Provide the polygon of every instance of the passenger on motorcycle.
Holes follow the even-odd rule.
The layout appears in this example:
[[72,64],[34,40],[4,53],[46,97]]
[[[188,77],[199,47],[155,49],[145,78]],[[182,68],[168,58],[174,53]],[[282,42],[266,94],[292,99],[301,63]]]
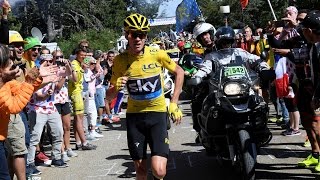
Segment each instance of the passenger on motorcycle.
[[193,33],[199,43],[205,48],[206,48],[204,55],[216,50],[215,44],[214,41],[214,36],[216,32],[216,30],[213,25],[204,22],[200,22],[195,27],[194,26]]
[[199,68],[197,72],[194,76],[194,77],[198,77],[203,78],[205,77],[212,72],[213,68],[213,63],[214,61],[218,61],[219,63],[224,65],[230,63],[231,60],[235,60],[236,56],[240,56],[246,63],[247,61],[250,63],[251,67],[257,67],[263,68],[260,66],[265,66],[264,63],[260,63],[260,57],[256,55],[250,53],[240,48],[232,48],[232,46],[235,40],[235,34],[234,30],[230,27],[229,27],[223,26],[225,27],[220,27],[217,31],[215,35],[216,37],[216,44],[219,48],[219,50],[210,53],[205,56],[204,61],[201,68]]
[[[195,26],[193,30],[193,34],[196,38],[198,42],[202,45],[203,48],[205,48],[204,55],[205,55],[213,51],[216,51],[216,47],[214,41],[215,38],[214,35],[216,32],[216,30],[213,25],[204,22],[200,22]],[[193,129],[199,134],[201,128],[200,127],[198,121],[197,114],[201,112],[202,103],[204,99],[208,93],[208,85],[203,83],[198,86],[193,86],[191,92],[191,106],[193,125]],[[192,75],[196,74],[197,71],[192,67],[189,67],[190,71],[189,74]],[[200,142],[198,134],[196,138],[196,143]],[[185,66],[188,66],[188,63],[184,63]],[[185,62],[189,62],[186,59]]]

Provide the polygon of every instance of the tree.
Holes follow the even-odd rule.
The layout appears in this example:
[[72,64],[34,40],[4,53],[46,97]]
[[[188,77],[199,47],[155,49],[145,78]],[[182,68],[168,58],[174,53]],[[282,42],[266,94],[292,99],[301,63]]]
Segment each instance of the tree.
[[[268,21],[273,20],[273,17],[267,1],[263,0],[250,0],[248,5],[243,11],[239,0],[236,1],[232,0],[223,0],[219,1],[213,0],[197,0],[198,3],[203,14],[206,19],[206,22],[212,23],[215,27],[219,27],[224,25],[224,15],[219,12],[220,6],[226,5],[230,5],[230,13],[228,16],[228,21],[229,25],[235,28],[240,28],[244,26],[244,25],[248,25],[252,28],[265,27]],[[279,18],[283,16],[283,11],[288,5],[287,1],[277,0],[273,0],[272,5],[277,16]]]

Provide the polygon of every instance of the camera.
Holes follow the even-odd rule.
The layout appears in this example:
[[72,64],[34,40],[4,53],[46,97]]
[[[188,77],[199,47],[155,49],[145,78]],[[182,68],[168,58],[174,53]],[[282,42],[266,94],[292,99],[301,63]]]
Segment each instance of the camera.
[[65,66],[65,63],[60,60],[56,60],[56,65],[59,66]]
[[26,68],[26,64],[18,63],[20,64],[13,64],[11,68],[9,69],[12,70],[16,69],[16,67],[19,67],[21,69],[25,69]]
[[278,21],[274,21],[274,23],[275,27],[285,27],[286,26],[286,22],[282,20]]

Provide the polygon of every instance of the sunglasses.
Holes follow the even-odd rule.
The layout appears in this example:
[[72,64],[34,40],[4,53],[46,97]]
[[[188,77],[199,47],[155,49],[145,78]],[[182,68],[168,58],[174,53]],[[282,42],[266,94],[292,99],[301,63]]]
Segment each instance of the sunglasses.
[[130,33],[132,38],[136,39],[138,37],[141,39],[145,39],[147,35],[146,33],[138,32],[132,32]]
[[43,60],[42,59],[41,64],[45,62],[46,61],[49,63],[53,63],[53,60]]
[[40,46],[39,48],[34,48],[30,49],[33,51],[37,51],[40,52],[41,50]]
[[82,45],[79,47],[84,48],[88,48],[90,46],[82,46]]
[[61,59],[59,58],[63,59],[65,57],[62,55],[60,56],[55,56],[56,59]]
[[96,63],[90,63],[90,65],[96,65]]

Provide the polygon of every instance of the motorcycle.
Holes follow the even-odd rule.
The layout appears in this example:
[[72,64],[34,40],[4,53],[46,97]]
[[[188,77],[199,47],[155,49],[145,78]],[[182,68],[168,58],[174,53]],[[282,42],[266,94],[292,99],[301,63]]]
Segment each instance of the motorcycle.
[[[218,62],[214,62],[214,73],[206,80],[209,85],[209,93],[203,102],[201,112],[197,115],[199,124],[201,128],[199,135],[200,141],[209,156],[217,156],[219,161],[223,165],[230,165],[235,168],[236,172],[241,174],[242,179],[255,179],[255,167],[257,155],[259,148],[269,143],[272,137],[271,133],[267,127],[267,105],[259,94],[257,88],[259,82],[259,78],[256,72],[252,72],[248,64],[242,60],[241,56],[236,56],[234,60],[227,64],[222,64]],[[192,78],[186,83],[194,85],[201,83],[202,79],[198,78]]]

